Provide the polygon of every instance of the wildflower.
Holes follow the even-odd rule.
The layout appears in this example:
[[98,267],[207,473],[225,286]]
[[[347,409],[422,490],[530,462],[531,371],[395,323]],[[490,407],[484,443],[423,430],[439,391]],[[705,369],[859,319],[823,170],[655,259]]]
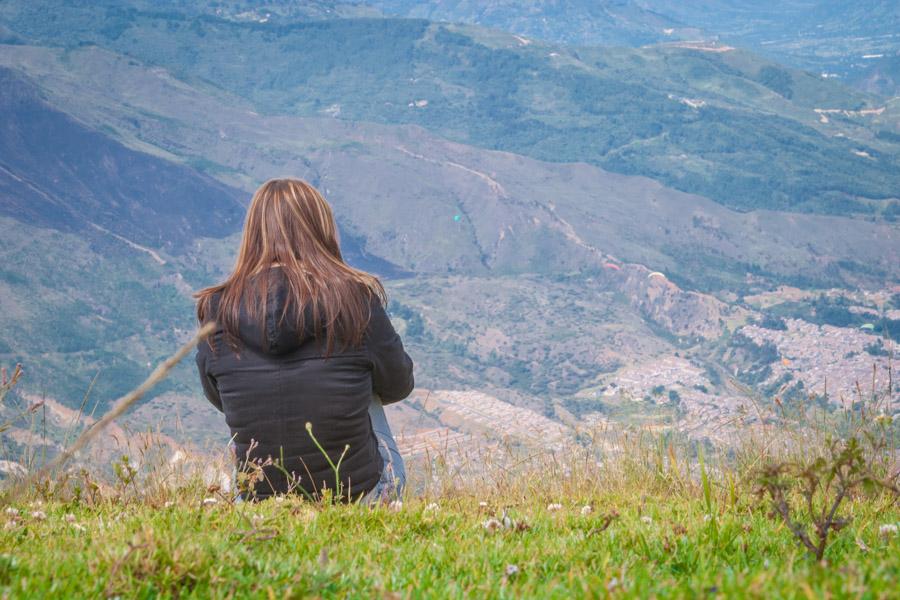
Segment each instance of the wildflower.
[[591,505],[586,505],[581,508],[580,513],[583,516],[587,516],[591,514],[593,510]]
[[68,523],[73,523],[77,520],[76,519],[75,515],[71,513],[68,513],[64,515],[64,520]]
[[254,527],[258,527],[264,521],[264,517],[259,514],[255,514],[251,516],[251,523]]
[[892,416],[883,412],[876,416],[874,420],[877,424],[886,426],[892,424]]
[[862,552],[868,552],[870,549],[861,538],[857,537],[855,541],[857,546],[859,547]]
[[398,512],[402,510],[403,506],[403,502],[400,500],[392,500],[388,506],[390,510],[394,512]]
[[18,522],[15,520],[9,520],[5,523],[4,527],[6,530],[10,530],[14,529],[18,526]]
[[653,519],[649,516],[646,515],[641,517],[641,521],[646,524],[651,524],[653,523]]
[[488,532],[494,532],[498,530],[503,527],[502,523],[498,520],[494,518],[487,519],[482,525]]
[[890,524],[884,524],[879,527],[879,535],[885,538],[899,534],[898,533],[898,525],[889,523]]
[[71,527],[77,531],[81,532],[85,532],[87,528],[83,525],[78,523],[71,523]]
[[36,520],[44,520],[48,517],[47,516],[45,512],[40,510],[36,510],[31,513],[31,517]]
[[214,505],[218,503],[218,499],[214,497],[208,497],[204,499],[203,498],[202,504],[205,506],[209,506]]
[[710,514],[705,514],[703,518],[704,523],[705,522],[708,522],[712,520],[713,518],[714,517]]
[[166,501],[164,504],[164,508],[169,508],[175,505],[174,501],[169,500],[171,501]]
[[277,495],[279,496],[275,496],[274,500],[275,502],[280,504],[284,502],[285,501],[285,497],[282,495]]
[[479,507],[481,508],[485,508],[488,507],[488,503],[484,501],[480,501],[479,503]]
[[558,503],[550,503],[552,504],[548,504],[547,509],[548,511],[553,512],[557,511],[562,509],[562,505]]
[[506,566],[505,573],[507,577],[513,577],[519,573],[519,567],[514,564],[510,564]]
[[606,586],[608,591],[612,591],[619,587],[620,587],[621,584],[619,580],[620,579],[613,577]]
[[11,507],[7,507],[5,510],[5,514],[8,516],[13,517],[17,517],[19,514],[19,510],[15,508]]
[[425,507],[425,512],[439,511],[439,505],[436,503],[432,502]]

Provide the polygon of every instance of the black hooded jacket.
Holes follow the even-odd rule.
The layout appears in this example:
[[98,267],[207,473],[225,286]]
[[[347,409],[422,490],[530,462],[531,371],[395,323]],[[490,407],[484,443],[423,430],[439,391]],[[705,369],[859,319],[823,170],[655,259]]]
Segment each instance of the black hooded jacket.
[[[379,300],[373,300],[369,325],[361,348],[336,349],[326,358],[324,344],[313,338],[313,324],[308,314],[302,331],[298,332],[290,315],[282,321],[286,291],[280,269],[275,268],[268,298],[265,331],[241,309],[238,350],[232,348],[221,328],[198,347],[196,359],[204,392],[211,403],[224,414],[235,442],[238,466],[248,472],[247,460],[258,464],[270,458],[281,466],[264,466],[265,478],[254,486],[258,499],[288,491],[292,480],[302,488],[293,490],[316,498],[325,487],[335,491],[336,475],[306,429],[310,422],[313,435],[336,465],[346,446],[350,446],[338,469],[344,496],[354,498],[371,490],[381,478],[383,463],[368,413],[373,394],[378,394],[385,405],[406,398],[414,388],[413,365]],[[218,301],[213,297],[213,310]]]

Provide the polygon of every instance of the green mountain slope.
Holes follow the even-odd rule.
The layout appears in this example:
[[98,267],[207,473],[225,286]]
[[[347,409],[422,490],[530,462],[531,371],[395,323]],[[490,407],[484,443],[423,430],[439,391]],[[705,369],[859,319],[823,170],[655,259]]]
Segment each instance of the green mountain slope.
[[891,0],[864,0],[853,2],[838,0],[737,1],[733,0],[705,0],[685,2],[680,0],[568,0],[564,2],[543,2],[534,0],[432,1],[390,0],[363,0],[386,14],[488,26],[549,41],[577,45],[638,45],[684,39],[718,40],[760,53],[774,60],[831,77],[838,76],[851,83],[887,95],[896,95],[899,89],[895,81],[882,80],[876,88],[868,80],[885,66],[877,64],[882,56],[896,60],[900,52],[900,6]]
[[567,0],[555,2],[531,0],[456,0],[433,2],[413,0],[363,0],[363,4],[372,6],[389,15],[451,22],[468,23],[499,29],[513,33],[560,43],[579,45],[636,46],[680,37],[693,33],[679,22],[654,11],[652,7],[644,7],[634,0]]
[[214,17],[85,7],[56,9],[56,19],[41,19],[40,4],[11,2],[0,11],[4,23],[19,34],[42,43],[71,47],[90,42],[172,70],[177,76],[196,83],[220,87],[247,98],[261,111],[302,115],[335,114],[344,119],[420,125],[453,139],[488,148],[507,150],[549,161],[583,160],[618,172],[648,175],[680,190],[706,195],[723,204],[741,209],[770,208],[838,214],[879,212],[900,188],[896,143],[828,136],[816,127],[810,97],[822,99],[825,108],[864,108],[869,100],[860,96],[847,107],[847,88],[779,68],[744,54],[678,47],[620,51],[572,51],[478,30],[456,30],[422,21],[387,19],[344,19],[283,24],[239,22]]
[[[473,274],[547,272],[598,267],[608,255],[665,271],[691,289],[742,289],[748,271],[778,281],[814,281],[842,285],[898,279],[895,226],[845,217],[735,212],[702,197],[677,192],[646,178],[617,175],[583,163],[569,165],[543,162],[508,153],[448,142],[418,128],[355,123],[329,117],[261,116],[244,100],[187,85],[164,72],[97,48],[68,51],[18,46],[5,48],[2,59],[39,81],[54,104],[94,127],[108,129],[131,146],[204,169],[217,178],[250,192],[262,179],[292,172],[318,184],[333,204],[346,235],[357,239],[361,249],[412,273],[442,274],[452,272]],[[845,234],[839,237],[827,234],[838,226]]]

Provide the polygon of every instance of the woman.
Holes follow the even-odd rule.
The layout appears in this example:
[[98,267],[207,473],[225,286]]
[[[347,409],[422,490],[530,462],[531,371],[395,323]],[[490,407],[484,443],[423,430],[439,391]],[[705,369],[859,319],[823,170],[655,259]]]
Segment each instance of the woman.
[[405,479],[404,468],[381,405],[405,399],[413,388],[413,365],[385,311],[385,291],[376,277],[348,266],[342,258],[331,208],[315,188],[300,180],[278,179],[264,183],[251,199],[235,269],[224,283],[197,292],[199,322],[214,321],[219,325],[214,335],[197,349],[197,363],[206,397],[223,413],[230,428],[238,462],[238,486],[242,497],[262,498],[291,491],[320,499],[327,489],[332,498],[376,500],[399,494]]

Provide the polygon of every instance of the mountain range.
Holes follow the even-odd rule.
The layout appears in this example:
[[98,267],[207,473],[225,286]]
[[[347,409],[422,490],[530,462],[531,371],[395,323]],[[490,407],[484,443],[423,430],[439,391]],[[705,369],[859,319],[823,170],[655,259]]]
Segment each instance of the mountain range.
[[[101,406],[135,384],[193,328],[191,292],[220,279],[232,264],[244,208],[255,186],[271,176],[299,176],[319,187],[334,206],[348,260],[385,277],[392,299],[391,310],[418,363],[422,386],[476,389],[552,415],[561,401],[583,408],[585,390],[621,367],[683,355],[713,374],[736,365],[722,363],[735,329],[762,316],[760,306],[743,300],[789,285],[804,289],[891,290],[900,280],[897,216],[900,212],[900,103],[784,64],[705,35],[715,25],[661,2],[491,3],[477,18],[465,16],[477,3],[203,2],[96,2],[77,5],[10,0],[0,5],[0,227],[0,299],[0,361],[25,363],[32,393],[76,408],[88,396]],[[158,416],[177,411],[197,436],[209,430],[209,407],[199,406],[191,366],[183,364],[141,414]],[[584,27],[618,32],[615,43],[641,47],[605,46],[524,27],[546,17],[556,28],[583,12]],[[710,11],[725,19],[738,4],[711,2]]]

